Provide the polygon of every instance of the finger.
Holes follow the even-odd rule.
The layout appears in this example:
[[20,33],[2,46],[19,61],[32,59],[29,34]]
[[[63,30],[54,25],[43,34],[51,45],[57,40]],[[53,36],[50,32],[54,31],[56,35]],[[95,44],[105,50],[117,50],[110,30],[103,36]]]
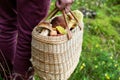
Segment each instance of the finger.
[[73,0],[66,0],[66,2],[69,4],[71,4],[75,1]]
[[65,8],[65,12],[68,13],[70,11],[71,5],[72,4],[68,4]]
[[63,10],[65,7],[67,5],[62,2],[58,0],[57,2],[56,0],[56,6],[59,10]]

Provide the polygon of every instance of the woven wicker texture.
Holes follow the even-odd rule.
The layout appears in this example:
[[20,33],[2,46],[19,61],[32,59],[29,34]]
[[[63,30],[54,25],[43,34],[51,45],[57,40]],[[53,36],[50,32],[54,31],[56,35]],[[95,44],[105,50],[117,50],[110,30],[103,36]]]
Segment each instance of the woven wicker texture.
[[67,35],[59,36],[43,36],[39,35],[39,34],[36,30],[36,28],[35,27],[32,33],[32,63],[34,67],[35,71],[42,80],[67,80],[73,72],[75,69],[79,61],[80,56],[82,48],[83,31],[83,26],[81,26],[82,28],[82,30],[79,29],[79,27],[76,27],[76,28],[72,30],[72,39],[68,40]]

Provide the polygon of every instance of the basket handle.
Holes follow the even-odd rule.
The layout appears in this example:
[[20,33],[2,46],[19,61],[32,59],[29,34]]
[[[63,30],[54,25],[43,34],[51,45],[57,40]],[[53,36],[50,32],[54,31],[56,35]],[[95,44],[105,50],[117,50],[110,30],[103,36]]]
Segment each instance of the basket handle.
[[66,17],[65,10],[62,10],[62,13],[65,21],[66,27],[68,34],[67,32],[68,39],[71,39],[72,38],[72,34],[68,26],[68,23]]
[[76,17],[71,10],[69,11],[76,21],[77,22],[80,29],[81,31],[81,24],[77,18]]
[[58,10],[56,6],[49,14],[42,19],[43,20],[38,23],[39,25],[41,22],[45,22],[49,16],[51,18],[55,16],[59,10]]
[[[68,39],[71,39],[72,38],[72,34],[68,26],[67,17],[66,19],[67,14],[65,13],[65,9],[64,9],[60,12],[62,12],[64,20],[65,20],[66,27],[68,34],[67,32]],[[47,19],[48,18],[50,17],[51,18],[55,16],[59,10],[56,6],[43,20],[38,23],[38,26],[41,22],[45,22]],[[70,13],[76,21],[77,22],[80,29],[81,31],[81,27],[78,20],[74,15],[71,10],[69,11]]]

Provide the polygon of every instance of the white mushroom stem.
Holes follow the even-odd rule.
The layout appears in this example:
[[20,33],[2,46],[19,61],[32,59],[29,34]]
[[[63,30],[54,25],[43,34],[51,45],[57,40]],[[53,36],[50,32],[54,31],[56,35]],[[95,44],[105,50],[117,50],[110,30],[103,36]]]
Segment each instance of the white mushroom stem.
[[57,31],[54,31],[54,30],[50,32],[50,36],[57,36]]
[[44,36],[48,36],[49,32],[49,30],[47,29],[43,29],[40,34],[40,35]]

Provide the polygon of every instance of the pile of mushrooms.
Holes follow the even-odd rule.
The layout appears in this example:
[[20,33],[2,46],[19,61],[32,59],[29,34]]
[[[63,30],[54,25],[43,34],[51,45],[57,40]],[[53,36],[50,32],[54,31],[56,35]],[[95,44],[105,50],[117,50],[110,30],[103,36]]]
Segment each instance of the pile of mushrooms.
[[[65,21],[63,17],[64,16],[58,16],[54,17],[50,22],[42,22],[39,24],[38,25],[36,29],[40,34],[40,35],[45,36],[58,36],[67,34],[66,26]],[[68,26],[70,30],[74,29],[77,25],[77,23],[75,19],[69,14],[68,13],[67,18]],[[78,17],[79,13],[81,17],[81,15],[79,12],[75,11],[75,15],[76,14],[78,15],[76,17],[81,18],[79,17]],[[80,21],[82,18],[82,16],[81,19],[77,19]]]

